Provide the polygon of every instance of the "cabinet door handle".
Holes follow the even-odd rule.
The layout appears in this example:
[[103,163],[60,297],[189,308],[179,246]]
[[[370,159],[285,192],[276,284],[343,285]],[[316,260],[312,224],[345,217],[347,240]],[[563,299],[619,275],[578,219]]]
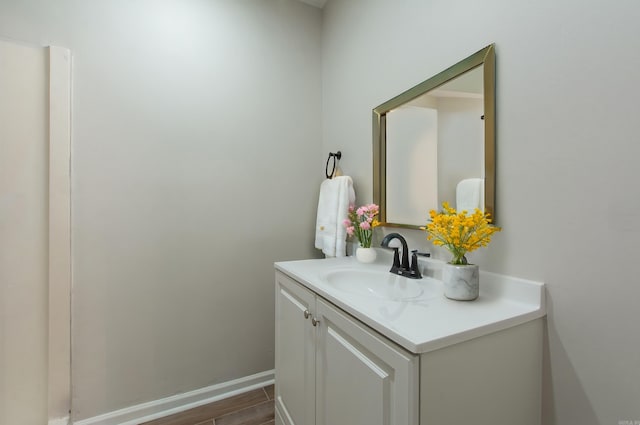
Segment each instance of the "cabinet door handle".
[[315,317],[313,318],[312,319],[312,324],[313,326],[317,326],[318,323],[320,323],[319,319],[318,321]]
[[307,319],[310,317],[310,313],[309,310],[305,310],[303,314],[304,314],[304,318]]

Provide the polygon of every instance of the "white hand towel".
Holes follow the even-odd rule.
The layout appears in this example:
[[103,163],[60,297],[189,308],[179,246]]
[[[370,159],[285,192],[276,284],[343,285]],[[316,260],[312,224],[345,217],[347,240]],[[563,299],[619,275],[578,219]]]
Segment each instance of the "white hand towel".
[[456,210],[459,212],[466,210],[468,214],[474,213],[476,208],[477,208],[484,212],[484,179],[478,178],[463,179],[459,182],[456,188]]
[[341,257],[346,255],[346,229],[343,224],[343,221],[348,218],[348,211],[349,205],[355,203],[355,194],[351,177],[347,176],[340,176],[325,180],[321,184],[318,204],[315,241],[315,247],[322,250],[326,257]]

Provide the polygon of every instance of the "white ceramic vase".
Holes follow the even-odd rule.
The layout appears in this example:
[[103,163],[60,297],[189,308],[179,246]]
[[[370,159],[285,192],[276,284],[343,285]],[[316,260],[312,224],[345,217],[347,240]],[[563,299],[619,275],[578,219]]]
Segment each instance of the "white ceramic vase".
[[372,263],[376,260],[377,254],[375,249],[374,248],[370,248],[358,247],[356,251],[356,257],[359,262],[364,263]]
[[448,298],[455,300],[468,301],[475,300],[479,294],[479,266],[470,264],[464,265],[454,265],[448,263],[444,265],[442,276],[444,291],[444,295]]

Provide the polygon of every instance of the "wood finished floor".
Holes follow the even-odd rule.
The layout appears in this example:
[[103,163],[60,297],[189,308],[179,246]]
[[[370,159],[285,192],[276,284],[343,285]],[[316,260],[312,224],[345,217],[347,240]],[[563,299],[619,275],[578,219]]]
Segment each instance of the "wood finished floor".
[[272,385],[263,388],[254,390],[225,399],[162,418],[147,422],[140,425],[274,425],[274,386]]

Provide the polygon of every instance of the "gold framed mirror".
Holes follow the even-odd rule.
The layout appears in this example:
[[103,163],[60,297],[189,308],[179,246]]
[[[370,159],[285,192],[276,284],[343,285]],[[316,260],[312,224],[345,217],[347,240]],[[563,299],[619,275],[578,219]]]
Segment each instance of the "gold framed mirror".
[[385,226],[419,229],[426,224],[430,209],[440,210],[444,200],[458,209],[472,210],[474,205],[489,213],[495,222],[495,52],[492,44],[373,109],[373,202],[380,206],[379,220]]

